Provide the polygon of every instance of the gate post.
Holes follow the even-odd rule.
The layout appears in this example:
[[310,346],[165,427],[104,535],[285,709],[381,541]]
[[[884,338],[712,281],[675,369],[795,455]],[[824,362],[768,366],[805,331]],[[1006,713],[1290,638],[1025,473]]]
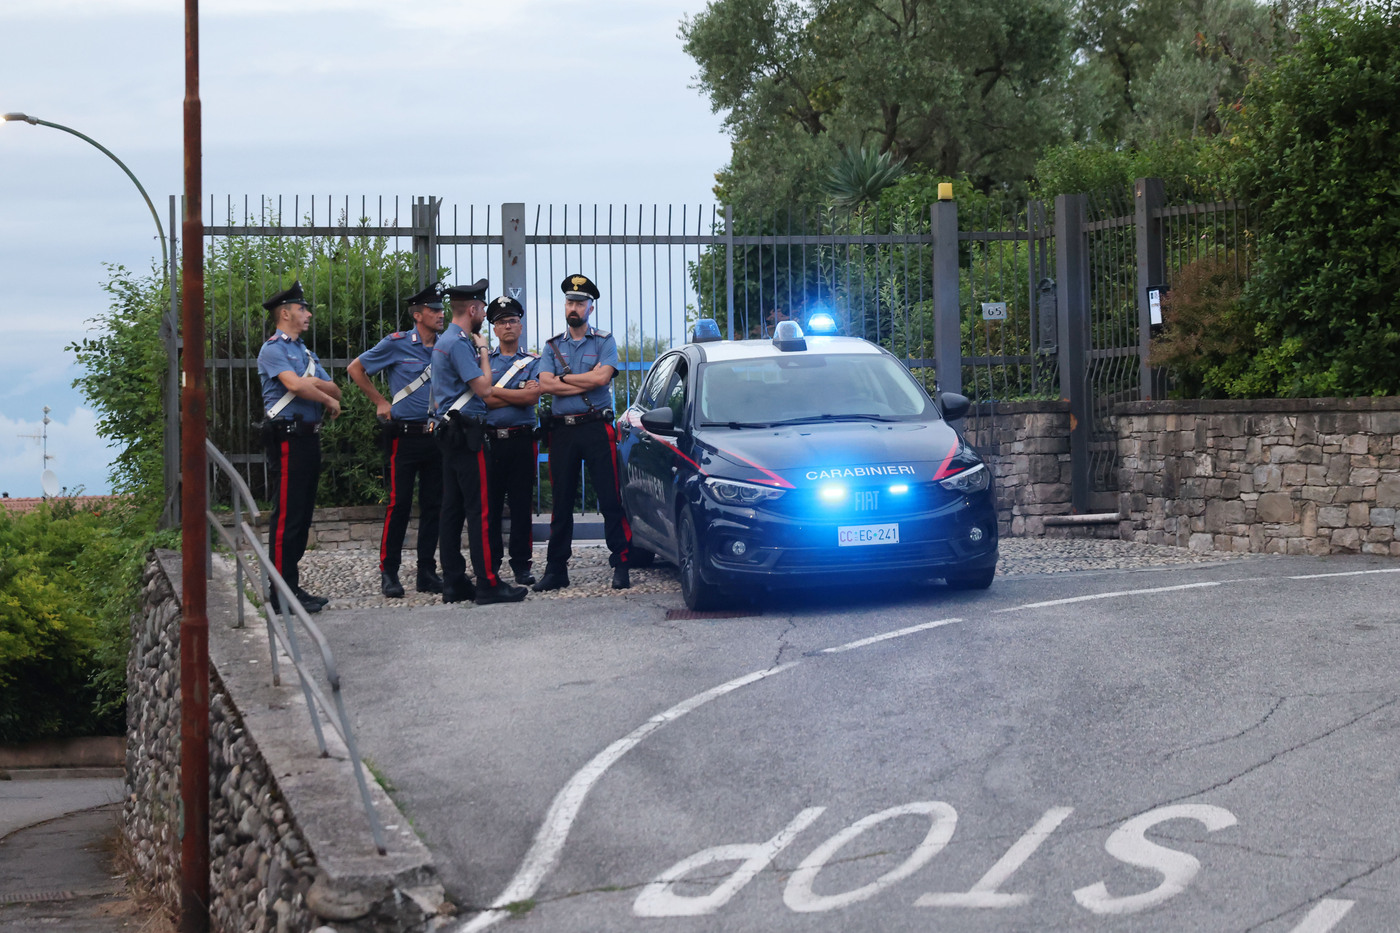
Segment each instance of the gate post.
[[413,248],[418,268],[418,288],[425,288],[430,280],[435,278],[438,267],[436,220],[441,200],[430,196],[426,198],[417,198],[412,206]]
[[1137,273],[1136,296],[1139,314],[1140,399],[1147,400],[1163,395],[1158,384],[1159,374],[1149,366],[1151,331],[1150,309],[1147,292],[1149,287],[1165,284],[1164,254],[1161,219],[1152,215],[1165,205],[1164,182],[1159,178],[1140,178],[1135,180],[1134,193]]
[[[502,294],[515,299],[528,309],[526,288],[527,282],[525,251],[525,206],[523,202],[510,202],[501,204],[501,214],[503,243],[502,262]],[[526,318],[521,319],[520,348],[528,347],[528,326]]]
[[940,189],[940,200],[931,207],[932,257],[932,289],[934,324],[936,385],[939,392],[962,393],[961,369],[962,354],[959,298],[958,251],[958,227],[957,206],[950,193],[946,199]]
[[1087,194],[1057,195],[1055,203],[1055,223],[1059,352],[1061,397],[1070,402],[1071,494],[1072,513],[1085,515],[1089,510],[1091,486],[1089,448],[1091,419],[1087,368],[1088,330],[1088,259],[1084,236]]
[[731,205],[725,205],[725,264],[727,323],[726,339],[730,341],[734,339],[735,286],[734,275],[734,242],[733,213]]

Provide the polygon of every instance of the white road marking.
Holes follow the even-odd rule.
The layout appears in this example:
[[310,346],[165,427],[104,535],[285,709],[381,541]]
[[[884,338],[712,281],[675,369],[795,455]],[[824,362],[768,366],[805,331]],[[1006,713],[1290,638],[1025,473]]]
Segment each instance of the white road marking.
[[961,618],[948,618],[929,622],[850,642],[839,646],[823,649],[818,653],[827,654],[833,654],[852,650],[872,644],[934,628],[963,621]]
[[1157,888],[1142,893],[1118,897],[1111,896],[1103,881],[1072,891],[1074,898],[1080,905],[1096,914],[1117,915],[1133,913],[1155,906],[1184,891],[1201,867],[1199,860],[1187,853],[1159,845],[1146,839],[1145,832],[1153,826],[1172,819],[1193,819],[1203,824],[1209,833],[1235,825],[1238,820],[1231,812],[1220,807],[1202,804],[1182,804],[1158,808],[1130,819],[1110,835],[1103,846],[1109,854],[1128,864],[1157,871],[1164,876]]
[[1030,901],[1030,894],[1003,894],[997,890],[1034,852],[1073,811],[1073,807],[1057,807],[1049,810],[1003,855],[981,879],[966,892],[928,893],[921,896],[914,902],[917,907],[947,907],[998,908],[1020,906]]
[[[750,881],[766,868],[779,853],[788,846],[799,833],[826,811],[824,807],[806,808],[779,833],[764,843],[723,845],[701,851],[682,860],[646,885],[635,901],[633,909],[635,915],[647,917],[698,916],[710,914],[725,904]],[[743,861],[729,878],[705,895],[683,895],[673,892],[676,882],[698,869],[714,863],[728,861]]]
[[1335,899],[1322,899],[1290,933],[1327,933],[1343,918],[1353,905],[1354,901]]
[[1385,569],[1379,569],[1358,571],[1338,572],[1318,574],[1290,576],[1286,579],[1294,580],[1305,580],[1318,579],[1330,577],[1341,577],[1363,575],[1379,574],[1400,573],[1400,568],[1389,568]]
[[473,933],[491,926],[509,916],[509,912],[500,908],[532,898],[547,875],[557,864],[562,847],[588,793],[608,768],[651,733],[710,701],[742,687],[790,669],[800,662],[791,662],[734,679],[690,698],[651,718],[631,733],[608,746],[572,777],[556,796],[534,841],[515,877],[488,910],[478,915],[459,928],[462,933]]
[[1197,588],[1221,586],[1223,582],[1242,582],[1240,581],[1208,581],[1188,584],[1101,593],[1032,603],[993,611],[995,613],[1005,613],[1029,609],[1049,607],[1110,598],[1176,591]]
[[[792,910],[798,912],[819,912],[846,906],[873,897],[891,885],[914,874],[943,849],[954,833],[957,820],[956,810],[947,803],[936,801],[926,801],[897,806],[863,818],[829,839],[805,858],[790,878],[784,890],[784,902]],[[830,858],[845,845],[878,824],[900,816],[919,814],[932,816],[932,826],[924,839],[904,862],[867,884],[853,890],[833,895],[817,895],[812,888],[818,874]]]

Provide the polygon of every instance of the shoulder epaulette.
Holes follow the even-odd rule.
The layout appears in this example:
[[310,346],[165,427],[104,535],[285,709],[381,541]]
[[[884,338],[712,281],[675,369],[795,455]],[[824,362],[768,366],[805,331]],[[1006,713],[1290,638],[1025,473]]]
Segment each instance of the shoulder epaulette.
[[391,339],[397,340],[398,339],[402,339],[407,336],[405,332],[394,332],[389,335]]
[[565,338],[568,332],[566,331],[555,335],[547,341],[551,343]]
[[599,337],[606,338],[611,336],[610,332],[601,330],[595,330],[593,333],[594,335]]

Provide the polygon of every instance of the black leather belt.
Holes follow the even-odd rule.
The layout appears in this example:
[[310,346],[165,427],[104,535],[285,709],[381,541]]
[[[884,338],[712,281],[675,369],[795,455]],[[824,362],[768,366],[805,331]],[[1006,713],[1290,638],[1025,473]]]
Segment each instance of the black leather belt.
[[319,434],[321,429],[321,422],[294,421],[283,419],[276,419],[265,423],[275,436],[310,436]]
[[614,417],[614,412],[608,408],[603,410],[571,415],[554,415],[556,425],[572,426],[599,421],[612,421]]
[[495,439],[504,439],[533,434],[534,428],[528,425],[517,425],[519,426],[501,427],[488,427],[487,431],[489,436]]
[[390,434],[405,435],[430,435],[433,431],[433,422],[421,421],[388,421],[386,429]]

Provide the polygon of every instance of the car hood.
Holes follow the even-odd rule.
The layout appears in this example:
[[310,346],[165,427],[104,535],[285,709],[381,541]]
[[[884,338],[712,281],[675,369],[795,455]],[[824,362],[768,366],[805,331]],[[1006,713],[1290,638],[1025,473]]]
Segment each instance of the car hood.
[[958,435],[945,421],[920,422],[842,422],[767,428],[706,428],[696,433],[696,451],[701,469],[709,475],[800,489],[831,480],[854,482],[900,479],[912,482],[925,482],[935,479],[961,444]]

